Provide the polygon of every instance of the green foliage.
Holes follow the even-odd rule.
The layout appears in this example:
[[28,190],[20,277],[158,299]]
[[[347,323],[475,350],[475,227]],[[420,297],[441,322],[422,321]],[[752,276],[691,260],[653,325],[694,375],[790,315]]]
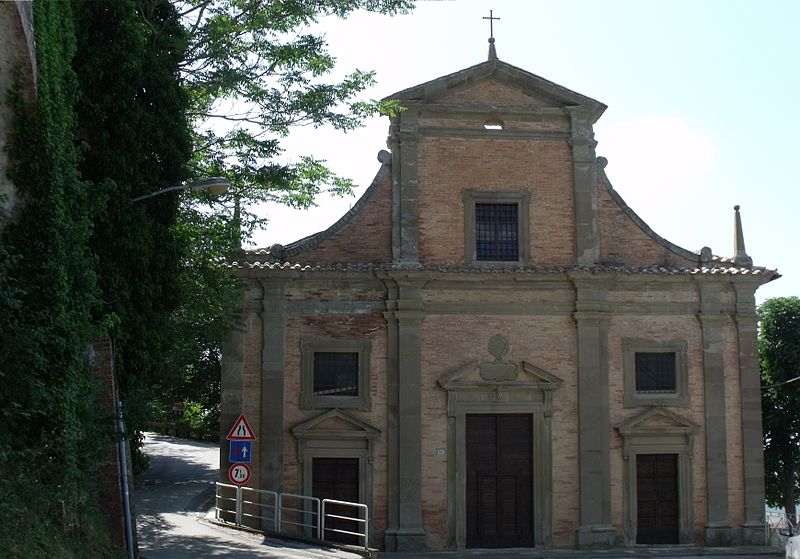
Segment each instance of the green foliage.
[[[5,222],[0,247],[0,378],[0,501],[0,557],[113,557],[115,553],[93,511],[91,492],[98,452],[112,439],[112,421],[95,406],[96,374],[87,357],[88,344],[109,332],[116,347],[115,363],[133,446],[142,446],[139,434],[155,403],[175,400],[188,402],[183,424],[207,434],[217,430],[221,344],[238,319],[239,287],[222,266],[258,222],[241,207],[258,200],[276,200],[299,207],[308,207],[322,190],[347,193],[352,186],[309,155],[293,165],[279,163],[280,141],[292,125],[332,125],[345,131],[354,128],[367,113],[392,107],[352,99],[373,81],[372,73],[355,71],[337,83],[323,82],[334,64],[321,37],[294,31],[326,15],[345,16],[359,7],[391,14],[409,8],[409,0],[262,1],[258,0],[185,0],[180,15],[168,0],[42,0],[34,5],[38,77],[34,100],[18,84],[12,98],[14,136],[9,148],[14,182],[23,202],[17,215]],[[133,204],[131,198],[190,179],[224,174],[231,178],[235,192],[222,203],[212,203],[204,193],[173,193]],[[226,130],[212,127],[215,119],[231,123]],[[134,463],[146,468],[146,457],[136,454]]]
[[234,188],[227,200],[215,208],[241,222],[244,238],[265,221],[246,211],[249,204],[274,200],[299,208],[313,205],[315,197],[322,191],[344,194],[352,193],[352,182],[329,171],[323,161],[308,155],[291,164],[279,160],[282,150],[280,142],[294,126],[329,126],[346,131],[358,127],[365,116],[381,111],[391,112],[397,109],[396,104],[359,100],[355,98],[374,82],[374,72],[354,70],[339,81],[326,80],[334,70],[335,60],[329,53],[323,36],[308,32],[309,26],[327,16],[344,17],[359,9],[388,14],[405,13],[413,7],[413,0],[300,0],[284,1],[260,0],[177,0],[176,4],[189,33],[189,48],[180,68],[191,100],[190,114],[194,127],[194,166],[198,176],[228,175]]
[[195,402],[213,416],[218,417],[220,401],[221,344],[238,323],[241,296],[239,285],[223,264],[231,254],[231,247],[238,245],[238,231],[236,224],[216,214],[200,212],[192,208],[186,208],[179,216],[174,229],[175,234],[185,246],[193,247],[183,257],[180,276],[182,299],[179,309],[172,317],[172,326],[179,341],[176,349],[182,372],[180,379],[164,390],[161,400],[163,406],[169,408],[172,402]]
[[107,323],[116,349],[116,368],[129,430],[139,432],[147,418],[148,402],[157,394],[163,393],[179,380],[180,364],[175,350],[181,339],[172,324],[172,316],[182,303],[181,266],[185,250],[172,228],[178,215],[178,194],[170,194],[135,203],[130,198],[183,182],[186,177],[186,166],[191,154],[191,140],[186,114],[189,102],[179,82],[177,68],[186,48],[185,34],[170,3],[165,0],[76,0],[77,51],[73,64],[82,93],[76,108],[84,152],[79,168],[83,177],[94,182],[95,190],[104,202],[94,221],[90,246],[101,262],[100,284],[104,300],[95,320]]
[[99,451],[110,436],[110,423],[104,422],[94,403],[96,374],[88,359],[87,346],[97,335],[92,316],[99,302],[95,258],[88,249],[92,215],[96,208],[88,184],[81,180],[76,168],[79,158],[74,142],[75,126],[73,107],[78,94],[76,78],[69,64],[75,51],[73,16],[70,3],[45,2],[34,5],[38,76],[37,99],[30,100],[20,74],[8,99],[13,113],[13,133],[8,150],[13,165],[10,174],[24,203],[12,219],[5,220],[0,253],[0,374],[0,485],[0,555],[4,557],[110,557],[115,552],[92,512],[89,489]]
[[356,70],[337,82],[325,81],[335,66],[322,37],[304,30],[323,16],[345,17],[358,8],[390,14],[407,11],[413,3],[408,0],[348,0],[279,2],[259,0],[182,0],[175,2],[188,33],[188,49],[179,69],[189,98],[188,115],[194,127],[192,169],[193,177],[226,176],[233,186],[230,193],[217,202],[198,192],[184,199],[173,233],[188,251],[182,255],[179,279],[182,298],[172,319],[177,365],[181,377],[162,389],[153,409],[169,410],[173,401],[201,405],[204,429],[210,433],[218,428],[215,422],[219,414],[222,343],[240,321],[241,290],[222,263],[238,257],[242,242],[266,221],[248,212],[250,204],[271,200],[299,208],[311,206],[322,191],[343,195],[352,193],[352,182],[332,173],[322,161],[307,155],[290,165],[279,161],[282,140],[294,125],[331,126],[343,130],[355,129],[364,117],[378,110],[392,112],[397,105],[354,100],[374,80],[373,73]]
[[761,319],[759,338],[759,346],[763,392],[762,400],[764,432],[766,496],[769,505],[784,508],[787,514],[796,514],[795,506],[800,492],[800,383],[797,379],[800,375],[800,297],[782,297],[768,300],[758,308]]

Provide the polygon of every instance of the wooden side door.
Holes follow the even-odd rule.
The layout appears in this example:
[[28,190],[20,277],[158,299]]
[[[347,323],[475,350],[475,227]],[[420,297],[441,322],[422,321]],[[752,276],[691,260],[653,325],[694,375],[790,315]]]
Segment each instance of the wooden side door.
[[638,454],[636,458],[637,486],[637,531],[636,544],[679,544],[679,502],[678,489],[677,454]]
[[532,465],[532,416],[525,414],[505,414],[501,415],[475,414],[466,417],[467,465],[466,512],[467,516],[467,546],[492,548],[533,546]]
[[[359,458],[313,458],[312,465],[312,495],[320,499],[332,499],[351,502],[360,502],[359,487]],[[347,544],[360,544],[360,538],[327,530],[328,528],[355,532],[362,532],[362,524],[344,519],[335,519],[327,518],[325,539]],[[329,505],[325,513],[341,516],[357,517],[357,512],[353,508],[334,505]]]

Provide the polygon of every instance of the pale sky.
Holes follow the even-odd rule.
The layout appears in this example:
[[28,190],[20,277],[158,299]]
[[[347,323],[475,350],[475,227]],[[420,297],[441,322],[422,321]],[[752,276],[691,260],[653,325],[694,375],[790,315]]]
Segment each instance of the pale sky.
[[[740,204],[747,250],[756,265],[777,268],[783,276],[758,290],[758,301],[775,296],[800,295],[800,261],[792,254],[800,220],[798,169],[800,145],[800,105],[796,100],[800,86],[800,2],[793,0],[575,0],[559,2],[532,0],[420,0],[412,15],[392,17],[358,13],[344,21],[332,19],[319,23],[342,72],[356,68],[376,70],[378,84],[363,97],[376,99],[487,60],[489,9],[501,20],[494,22],[497,55],[502,60],[608,105],[595,127],[596,153],[609,159],[606,171],[616,191],[651,228],[667,240],[692,251],[708,246],[719,256],[733,256],[733,205]],[[319,208],[297,212],[273,204],[260,210],[271,222],[255,239],[257,245],[285,244],[329,227],[356,201],[378,171],[377,152],[385,148],[389,119],[375,117],[362,129],[345,134],[319,129],[301,129],[286,141],[288,159],[307,153],[327,160],[330,168],[360,184],[355,199],[318,199]]]

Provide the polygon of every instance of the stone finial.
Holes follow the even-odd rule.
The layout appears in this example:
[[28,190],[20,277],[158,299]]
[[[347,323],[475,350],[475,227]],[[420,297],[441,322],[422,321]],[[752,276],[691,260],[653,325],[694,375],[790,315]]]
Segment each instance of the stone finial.
[[492,38],[489,38],[489,50],[488,59],[489,61],[496,60],[498,59],[495,46],[495,40],[492,36]]
[[740,208],[739,204],[734,206],[735,216],[734,247],[735,254],[734,261],[738,266],[752,266],[753,264],[752,258],[748,256],[746,252],[742,225],[740,213],[739,212]]
[[279,262],[283,262],[284,256],[284,249],[283,245],[277,243],[272,245],[269,249],[269,254],[271,258],[275,261]]

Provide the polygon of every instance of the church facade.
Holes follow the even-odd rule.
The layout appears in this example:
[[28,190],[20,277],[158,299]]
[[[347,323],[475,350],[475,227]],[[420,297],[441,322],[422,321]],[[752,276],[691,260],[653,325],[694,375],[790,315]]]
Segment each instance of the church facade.
[[755,290],[778,273],[752,264],[745,251],[737,207],[735,257],[685,250],[656,235],[614,191],[596,154],[593,127],[605,105],[497,59],[492,44],[488,61],[392,95],[406,109],[391,119],[387,151],[379,152],[379,172],[359,202],[331,228],[288,245],[253,251],[233,265],[244,284],[244,326],[223,348],[222,437],[241,413],[255,430],[251,487],[359,501],[369,505],[373,545],[392,551],[437,550],[479,547],[604,547],[639,544],[764,544],[764,494]]

